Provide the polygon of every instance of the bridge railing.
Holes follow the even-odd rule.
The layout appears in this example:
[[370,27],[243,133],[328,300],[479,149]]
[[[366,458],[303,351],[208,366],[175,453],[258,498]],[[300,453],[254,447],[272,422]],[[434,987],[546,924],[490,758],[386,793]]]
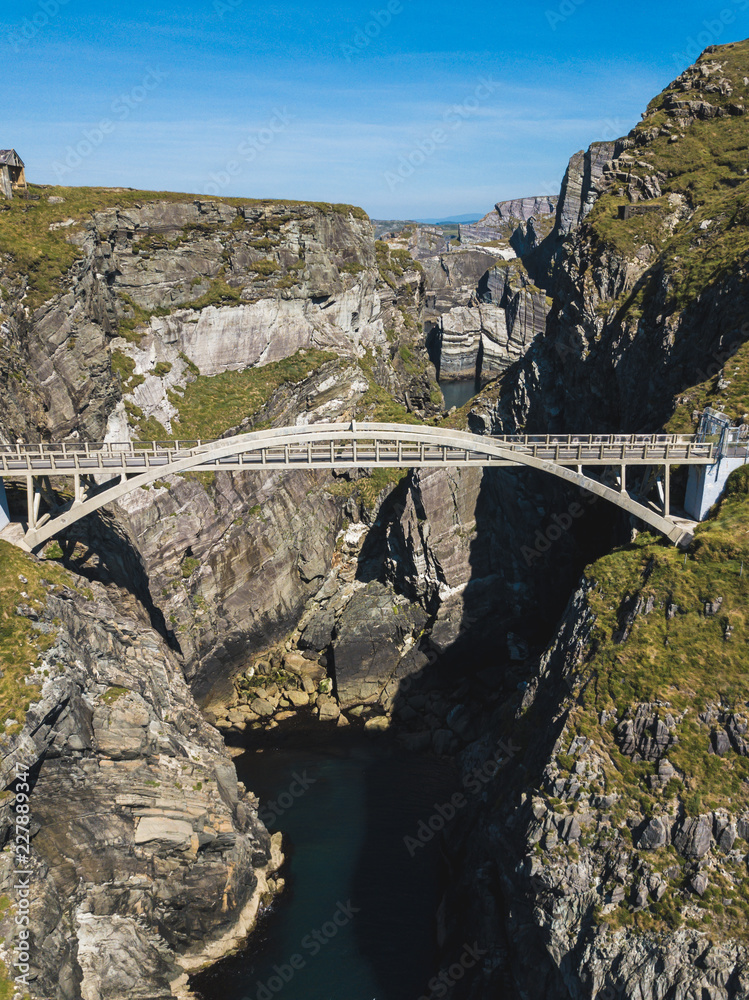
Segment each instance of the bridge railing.
[[[108,455],[117,456],[142,452],[160,453],[189,452],[219,445],[227,445],[246,436],[206,441],[199,439],[185,439],[118,442],[86,442],[76,441],[0,444],[0,457],[65,457],[77,455]],[[670,446],[680,448],[699,445],[703,448],[711,447],[711,443],[699,441],[695,435],[626,435],[620,434],[598,435],[550,435],[486,435],[487,442],[496,445],[506,444],[511,447],[559,447],[590,446],[617,447]],[[353,432],[346,426],[336,425],[330,436],[340,434],[341,440],[349,440],[360,434],[362,443],[376,438],[382,441],[388,441],[388,434],[371,425],[361,424]],[[303,437],[320,432],[327,433],[330,425],[312,425],[306,427],[282,428],[250,435],[260,443],[264,437]],[[436,443],[448,436],[461,437],[466,432],[452,432],[439,428],[419,426],[413,429],[413,440],[418,441],[426,436],[436,438]],[[408,432],[414,425],[399,425],[396,440],[409,437]],[[475,446],[483,439],[478,435],[467,435]],[[749,441],[742,444],[749,447]]]

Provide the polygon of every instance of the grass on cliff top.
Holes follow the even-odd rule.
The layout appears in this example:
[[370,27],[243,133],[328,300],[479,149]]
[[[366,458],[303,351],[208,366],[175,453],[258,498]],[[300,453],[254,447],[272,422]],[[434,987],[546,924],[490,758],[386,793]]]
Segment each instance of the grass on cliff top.
[[[634,159],[652,164],[651,168],[633,166],[632,172],[641,176],[660,172],[666,175],[662,198],[645,204],[660,206],[661,212],[624,220],[618,219],[618,207],[629,204],[628,198],[612,193],[599,198],[588,220],[600,238],[628,259],[643,245],[652,245],[669,276],[669,301],[680,309],[726,275],[745,267],[749,246],[749,175],[747,169],[749,142],[749,114],[693,122],[683,136],[674,128],[678,141],[672,143],[668,135],[659,135],[629,151]],[[743,79],[749,75],[749,42],[724,47],[719,54],[704,58],[727,63],[721,75],[731,79],[735,92],[732,100],[746,103],[749,93]],[[719,95],[688,93],[666,90],[650,106],[656,112],[636,127],[639,134],[679,121],[660,110],[668,94],[682,100],[706,100],[713,104],[727,103]],[[668,206],[668,194],[682,194],[696,214],[690,221],[678,224],[672,235],[663,224],[664,216],[673,210]],[[710,223],[706,231],[700,228],[702,221]]]
[[[69,574],[53,563],[40,561],[7,543],[0,540],[0,728],[9,717],[22,724],[30,705],[39,692],[37,687],[25,684],[25,680],[42,652],[52,645],[53,640],[35,629],[28,618],[16,614],[16,608],[23,603],[40,611],[46,601],[47,589],[41,581],[45,580],[58,586],[71,586],[73,582]],[[19,578],[22,574],[29,582],[23,583]],[[4,732],[14,732],[11,727]]]
[[[94,212],[112,208],[126,208],[149,202],[181,202],[197,199],[205,201],[214,200],[237,207],[248,205],[268,205],[311,206],[326,214],[335,213],[366,220],[369,216],[361,209],[350,205],[268,199],[214,198],[183,193],[143,191],[85,187],[61,187],[29,185],[29,192],[41,200],[33,201],[17,197],[2,203],[0,214],[0,256],[7,256],[13,264],[4,266],[11,279],[29,277],[27,305],[33,311],[62,290],[64,277],[76,261],[84,255],[81,248],[69,242],[70,235],[78,234]],[[75,225],[50,231],[50,226],[74,219]],[[49,204],[49,196],[63,197],[63,204]]]

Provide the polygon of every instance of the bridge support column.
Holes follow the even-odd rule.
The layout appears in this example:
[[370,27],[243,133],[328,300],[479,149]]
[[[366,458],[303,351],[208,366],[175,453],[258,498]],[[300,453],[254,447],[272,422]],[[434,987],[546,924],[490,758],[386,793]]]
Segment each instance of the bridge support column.
[[3,481],[0,477],[0,531],[10,522],[10,516],[8,503]]
[[626,465],[622,464],[620,468],[620,491],[623,495],[627,492],[626,473]]
[[670,507],[670,474],[671,468],[669,464],[664,467],[664,501],[663,512],[665,517],[669,517]]
[[37,520],[41,496],[35,493],[34,478],[32,475],[27,475],[26,479],[27,485],[27,518],[28,530],[33,530],[37,525]]

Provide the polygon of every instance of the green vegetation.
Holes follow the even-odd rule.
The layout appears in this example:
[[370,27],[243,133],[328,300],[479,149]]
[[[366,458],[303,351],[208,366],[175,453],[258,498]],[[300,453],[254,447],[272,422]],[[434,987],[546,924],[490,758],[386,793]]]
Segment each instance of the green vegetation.
[[[7,965],[0,959],[0,1000],[12,1000],[16,992],[16,987],[14,978],[10,976]],[[28,994],[24,994],[24,1000],[26,1000]]]
[[298,383],[327,362],[336,358],[331,352],[316,351],[299,352],[289,358],[260,367],[236,372],[228,371],[215,376],[197,376],[195,380],[187,385],[183,396],[173,395],[172,401],[179,411],[179,420],[174,423],[174,438],[211,440],[217,438],[229,428],[237,426],[246,418],[255,415],[270,398],[274,391],[286,383]]
[[173,367],[171,363],[167,362],[158,362],[151,371],[151,374],[158,377],[162,377],[170,373]]
[[213,280],[208,290],[197,299],[185,304],[182,308],[196,310],[201,310],[213,306],[236,305],[240,303],[242,290],[228,285],[222,273],[219,277]]
[[721,368],[704,382],[681,393],[674,414],[665,429],[671,433],[693,433],[692,413],[709,406],[724,412],[739,422],[749,413],[749,341],[739,347],[735,354],[727,360],[720,359],[714,364],[714,369]]
[[135,374],[136,363],[133,359],[118,350],[113,350],[111,357],[111,366],[112,372],[120,377],[122,385],[123,392],[130,392],[145,381],[145,376]]
[[411,424],[420,424],[424,422],[408,411],[404,405],[394,399],[387,390],[377,383],[375,374],[376,360],[371,350],[367,350],[366,354],[360,361],[361,366],[368,378],[369,384],[369,389],[359,402],[358,409],[361,414],[366,414],[366,419],[376,422]]
[[55,539],[48,544],[44,550],[44,559],[49,560],[57,561],[62,559],[64,554],[60,545]]
[[103,702],[107,705],[110,706],[114,704],[122,697],[130,693],[128,689],[118,686],[111,686],[104,694],[102,698]]
[[[22,603],[40,611],[46,602],[47,590],[44,580],[61,587],[74,585],[72,578],[65,570],[51,562],[39,562],[10,544],[0,541],[0,719],[14,718],[18,724],[22,723],[31,703],[39,694],[39,688],[25,682],[41,655],[54,644],[54,637],[38,632],[28,617],[16,614],[16,608]],[[27,582],[19,581],[20,576],[26,577]]]
[[[142,191],[84,187],[58,187],[29,185],[29,193],[35,200],[16,198],[6,204],[0,219],[0,253],[8,263],[4,267],[13,280],[28,276],[29,282],[26,304],[33,311],[62,290],[66,276],[75,262],[83,257],[82,241],[83,227],[93,213],[116,207],[125,208],[151,201],[178,203],[195,197],[184,193]],[[302,207],[311,203],[260,199],[221,198],[222,202],[233,206]],[[338,214],[366,221],[368,217],[361,208],[340,204],[312,203],[313,207],[326,214]],[[160,245],[158,235],[138,240],[137,249],[146,254]],[[137,316],[123,322],[122,336],[132,336],[134,327],[143,318]],[[64,199],[63,204],[50,204],[48,198],[53,195]],[[53,229],[69,219],[75,220],[73,225]],[[268,229],[273,220],[264,220]]]
[[[749,250],[749,175],[746,168],[748,143],[746,117],[734,115],[692,122],[683,135],[675,130],[676,142],[668,132],[678,122],[664,109],[668,98],[695,99],[694,95],[667,90],[650,104],[651,115],[637,126],[636,133],[644,140],[633,152],[632,174],[642,177],[658,173],[662,178],[662,197],[646,203],[660,208],[658,212],[625,220],[618,218],[619,208],[630,203],[628,198],[613,193],[599,198],[588,220],[601,240],[630,259],[645,244],[654,247],[659,263],[668,276],[668,307],[682,309],[712,286],[740,270]],[[725,64],[719,76],[730,78],[735,90],[743,90],[749,59],[749,43],[743,42],[721,49],[720,62]],[[664,223],[665,215],[672,215],[678,202],[669,204],[669,196],[678,195],[694,212],[692,219],[675,225],[673,232]],[[719,93],[709,93],[703,98],[713,105],[726,105],[731,101]],[[656,291],[656,269],[644,294],[646,298]],[[712,61],[714,56],[707,53],[700,62]]]
[[402,277],[406,271],[423,270],[422,265],[418,262],[414,261],[408,251],[399,249],[392,250],[386,241],[379,240],[375,241],[376,260],[381,278],[394,292],[397,287],[396,279]]
[[188,579],[200,568],[201,562],[199,559],[191,557],[185,557],[181,565],[181,572],[183,579]]
[[279,266],[273,259],[265,258],[257,261],[249,265],[249,269],[255,273],[260,277],[267,277],[279,270]]

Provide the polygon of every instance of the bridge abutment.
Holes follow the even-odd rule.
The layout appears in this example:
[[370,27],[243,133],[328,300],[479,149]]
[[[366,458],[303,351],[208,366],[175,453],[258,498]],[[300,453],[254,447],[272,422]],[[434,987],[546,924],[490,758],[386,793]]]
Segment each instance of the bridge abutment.
[[685,510],[695,521],[704,521],[710,509],[720,498],[724,490],[726,482],[730,474],[747,463],[747,457],[731,457],[723,456],[712,466],[690,466],[685,502]]
[[6,492],[2,478],[0,478],[0,531],[8,525],[10,521],[10,515]]

